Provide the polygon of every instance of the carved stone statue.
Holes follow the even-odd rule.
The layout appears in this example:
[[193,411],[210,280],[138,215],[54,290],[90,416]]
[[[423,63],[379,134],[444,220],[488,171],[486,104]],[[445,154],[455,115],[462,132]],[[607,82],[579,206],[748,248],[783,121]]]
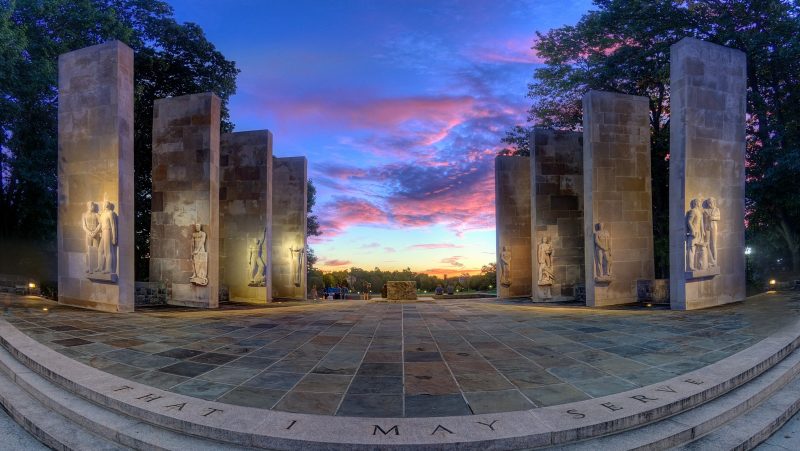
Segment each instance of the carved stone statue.
[[708,251],[707,254],[708,266],[713,267],[717,266],[717,246],[718,224],[721,219],[721,214],[719,209],[717,206],[715,198],[711,197],[704,201],[704,213],[703,217],[704,223],[704,233]]
[[116,273],[117,238],[117,216],[114,210],[114,205],[108,201],[104,201],[104,207],[103,211],[99,216],[99,228],[98,263],[95,272],[106,274]]
[[256,287],[265,285],[266,275],[266,265],[263,256],[263,249],[266,237],[266,228],[264,231],[264,235],[261,239],[255,238],[248,249],[248,265],[249,271],[248,273],[249,281],[248,285]]
[[290,252],[292,253],[293,265],[293,273],[294,285],[297,287],[301,287],[301,273],[303,268],[303,264],[305,252],[305,249],[301,247],[296,249],[290,246]]
[[554,282],[554,275],[552,265],[552,258],[553,250],[549,236],[543,236],[540,241],[537,251],[538,273],[538,285],[542,286],[545,285],[552,285]]
[[707,269],[707,261],[705,249],[707,244],[705,238],[704,213],[700,206],[700,202],[697,198],[690,201],[690,209],[686,216],[687,234],[687,247],[688,267],[690,271],[694,271]]
[[201,228],[201,224],[195,224],[195,230],[192,235],[192,253],[193,273],[189,281],[195,285],[204,286],[208,285],[208,254],[206,250],[206,241],[207,235]]
[[594,234],[594,279],[598,282],[610,282],[612,279],[611,237],[608,231],[603,228],[603,223],[596,223]]
[[91,201],[87,203],[87,211],[83,213],[81,225],[85,233],[86,254],[85,259],[85,273],[92,273],[97,265],[98,251],[100,243],[100,223],[97,204]]
[[508,288],[511,284],[510,270],[511,256],[511,250],[507,246],[503,246],[501,250],[500,257],[499,267],[500,271],[500,284]]

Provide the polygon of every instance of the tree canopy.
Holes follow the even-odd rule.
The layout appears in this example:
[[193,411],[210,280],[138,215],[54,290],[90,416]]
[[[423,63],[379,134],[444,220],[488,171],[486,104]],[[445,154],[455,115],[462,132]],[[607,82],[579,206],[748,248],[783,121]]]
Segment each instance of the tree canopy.
[[[582,121],[581,100],[584,93],[593,89],[644,96],[650,99],[653,214],[657,277],[668,277],[668,253],[669,51],[671,45],[688,36],[742,50],[746,53],[748,69],[747,114],[747,232],[749,242],[758,242],[768,256],[782,255],[792,261],[793,270],[800,273],[800,197],[800,171],[800,104],[797,100],[800,89],[800,5],[794,0],[594,0],[594,7],[575,24],[538,33],[533,49],[544,62],[536,71],[527,95],[533,100],[528,119],[533,126],[580,130]],[[527,154],[528,149],[523,146],[529,128],[517,126],[502,140],[511,146],[505,153]]]
[[121,40],[135,51],[134,161],[135,185],[136,280],[146,279],[148,271],[152,150],[152,102],[158,98],[211,91],[222,99],[222,132],[233,130],[226,103],[235,90],[238,71],[234,62],[227,60],[205,36],[197,24],[176,22],[170,5],[160,0],[0,0],[0,239],[30,238],[53,241],[55,237],[56,207],[57,105],[57,58],[59,54],[114,39]]

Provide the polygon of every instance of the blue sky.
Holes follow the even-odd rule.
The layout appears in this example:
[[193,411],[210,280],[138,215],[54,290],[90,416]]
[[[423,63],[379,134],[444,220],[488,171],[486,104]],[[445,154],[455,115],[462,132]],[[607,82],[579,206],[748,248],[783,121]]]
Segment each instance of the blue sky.
[[440,1],[353,0],[345,1],[169,0],[179,21],[199,23],[215,46],[239,66],[238,92],[230,101],[230,111],[237,131],[269,128],[273,132],[275,156],[307,156],[310,175],[318,189],[316,212],[320,218],[324,235],[310,240],[324,270],[361,268],[403,269],[454,276],[479,270],[482,265],[495,260],[493,157],[507,128],[525,121],[529,101],[525,98],[537,59],[531,48],[536,32],[576,22],[591,6],[589,1],[444,0]]

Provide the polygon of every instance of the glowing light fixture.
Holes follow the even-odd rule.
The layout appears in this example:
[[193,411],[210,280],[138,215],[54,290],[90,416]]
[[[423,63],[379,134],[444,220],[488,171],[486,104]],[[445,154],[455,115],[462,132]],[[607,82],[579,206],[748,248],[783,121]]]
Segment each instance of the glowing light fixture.
[[751,255],[753,253],[753,249],[750,247],[746,247],[744,252],[746,256],[747,255]]
[[769,284],[772,286],[776,285],[776,283],[777,283],[775,279],[770,279]]
[[36,284],[32,282],[31,281],[28,285],[29,288],[32,289],[36,288]]
[[46,307],[42,309],[43,311],[47,312],[48,311],[48,307],[47,309]]

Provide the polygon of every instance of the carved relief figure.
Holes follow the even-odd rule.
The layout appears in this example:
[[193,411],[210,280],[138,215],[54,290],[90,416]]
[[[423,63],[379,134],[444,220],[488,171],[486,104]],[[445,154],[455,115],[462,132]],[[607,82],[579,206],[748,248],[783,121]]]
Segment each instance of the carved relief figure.
[[104,208],[99,217],[99,235],[100,237],[98,249],[98,265],[95,271],[105,274],[116,273],[116,262],[117,234],[117,216],[114,210],[114,205],[108,201],[104,201]]
[[602,223],[595,224],[594,239],[594,275],[595,281],[601,281],[606,282],[612,280],[612,273],[611,268],[612,264],[611,249],[611,237],[608,231],[604,229]]
[[511,252],[507,246],[503,246],[501,250],[500,257],[499,267],[500,271],[500,284],[508,288],[511,284],[510,272]]
[[700,202],[697,198],[690,201],[690,209],[686,216],[687,234],[687,244],[688,266],[690,271],[702,270],[707,268],[707,261],[705,249],[706,241],[704,237],[705,233],[704,220],[704,213],[700,206]]
[[195,224],[195,230],[192,235],[192,253],[193,273],[190,278],[190,282],[196,285],[204,286],[208,285],[208,254],[206,251],[206,241],[207,235],[201,228],[201,224]]
[[96,266],[96,262],[100,240],[100,223],[97,204],[91,201],[87,203],[87,211],[82,214],[82,227],[85,233],[86,254],[85,259],[85,273],[92,273]]
[[554,275],[552,265],[552,258],[553,250],[549,236],[543,236],[540,241],[537,251],[537,259],[539,272],[538,279],[538,285],[552,285],[554,282]]
[[249,270],[248,274],[249,280],[249,286],[264,286],[266,278],[266,265],[263,256],[263,244],[265,243],[266,233],[266,228],[264,231],[264,235],[261,239],[255,238],[248,249],[248,266]]
[[721,214],[719,209],[717,206],[715,198],[711,197],[704,201],[704,213],[703,217],[704,223],[704,234],[708,252],[707,253],[708,266],[713,267],[717,266],[717,247],[718,225],[721,218]]
[[294,285],[297,287],[301,287],[301,273],[303,269],[303,265],[305,250],[304,248],[299,248],[295,249],[292,247],[290,247],[290,252],[292,253],[293,265],[293,273]]

